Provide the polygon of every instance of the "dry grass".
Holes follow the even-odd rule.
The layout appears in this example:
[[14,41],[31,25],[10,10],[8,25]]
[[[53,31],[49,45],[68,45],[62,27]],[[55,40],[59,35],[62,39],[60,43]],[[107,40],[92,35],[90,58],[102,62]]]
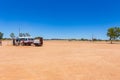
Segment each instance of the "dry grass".
[[10,46],[11,42],[7,41],[3,41],[3,46],[0,46],[0,80],[120,80],[120,44],[112,44],[112,45],[105,42],[88,42],[74,41],[68,42],[70,41],[45,41],[43,47],[38,47],[28,46],[30,47],[22,46]]

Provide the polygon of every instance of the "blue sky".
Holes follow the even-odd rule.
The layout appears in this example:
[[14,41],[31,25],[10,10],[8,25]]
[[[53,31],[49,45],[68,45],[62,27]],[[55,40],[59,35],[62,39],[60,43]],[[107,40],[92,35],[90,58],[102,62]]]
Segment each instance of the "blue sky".
[[86,38],[91,39],[92,34],[95,38],[106,39],[107,39],[106,34],[108,28],[114,26],[120,26],[120,4],[119,6],[120,1],[118,0],[0,0],[0,31],[4,33],[4,37],[9,37],[10,32],[14,32],[17,37],[19,29],[19,26],[22,33],[26,32],[30,33],[33,37],[38,36],[42,36],[45,38]]

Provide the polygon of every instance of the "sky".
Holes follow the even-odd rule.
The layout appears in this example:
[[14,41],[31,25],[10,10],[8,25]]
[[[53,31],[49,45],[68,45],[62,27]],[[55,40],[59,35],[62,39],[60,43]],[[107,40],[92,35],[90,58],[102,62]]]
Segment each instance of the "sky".
[[4,33],[4,37],[9,37],[10,33],[14,32],[17,37],[19,32],[19,27],[21,33],[30,33],[32,37],[38,36],[42,36],[42,37],[47,39],[56,38],[63,38],[67,39],[71,38],[75,38],[79,39],[80,38],[84,38],[91,39],[92,35],[94,38],[101,39],[108,39],[106,35],[107,31],[108,28],[116,26],[120,26],[120,4],[119,6],[120,0],[0,0],[0,32],[2,32]]

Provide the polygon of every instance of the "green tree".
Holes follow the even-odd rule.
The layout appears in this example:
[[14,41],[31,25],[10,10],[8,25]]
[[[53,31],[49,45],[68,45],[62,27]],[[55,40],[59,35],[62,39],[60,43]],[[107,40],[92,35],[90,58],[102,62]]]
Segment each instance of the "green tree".
[[107,35],[110,39],[112,45],[112,41],[115,40],[120,37],[120,28],[118,27],[111,27],[113,28],[109,28],[107,32]]
[[2,39],[4,34],[1,32],[0,33],[0,41]]
[[116,34],[116,38],[119,38],[120,36],[120,28],[118,27],[116,27],[114,28],[116,33],[114,34]]
[[11,33],[10,36],[13,40],[15,37],[14,33]]

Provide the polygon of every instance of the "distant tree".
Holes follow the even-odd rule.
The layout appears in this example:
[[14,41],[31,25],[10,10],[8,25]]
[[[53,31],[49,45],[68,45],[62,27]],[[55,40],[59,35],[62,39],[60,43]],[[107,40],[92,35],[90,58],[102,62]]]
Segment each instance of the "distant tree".
[[0,41],[2,39],[4,34],[1,32],[0,33]]
[[14,33],[11,33],[10,36],[13,40],[15,37]]
[[25,33],[25,36],[30,37],[31,35],[29,33]]
[[81,38],[81,41],[88,41],[88,39]]
[[91,39],[94,41],[97,41],[97,39],[95,38]]
[[19,33],[19,37],[29,37],[32,36],[28,33]]
[[107,32],[107,35],[110,39],[112,45],[112,41],[115,40],[120,37],[120,28],[118,27],[111,27],[113,28],[109,28]]
[[39,36],[37,36],[39,37],[35,37],[35,39],[43,38]]
[[21,33],[19,33],[19,37],[23,37],[23,34]]
[[22,37],[26,37],[26,34],[24,33],[22,33]]

